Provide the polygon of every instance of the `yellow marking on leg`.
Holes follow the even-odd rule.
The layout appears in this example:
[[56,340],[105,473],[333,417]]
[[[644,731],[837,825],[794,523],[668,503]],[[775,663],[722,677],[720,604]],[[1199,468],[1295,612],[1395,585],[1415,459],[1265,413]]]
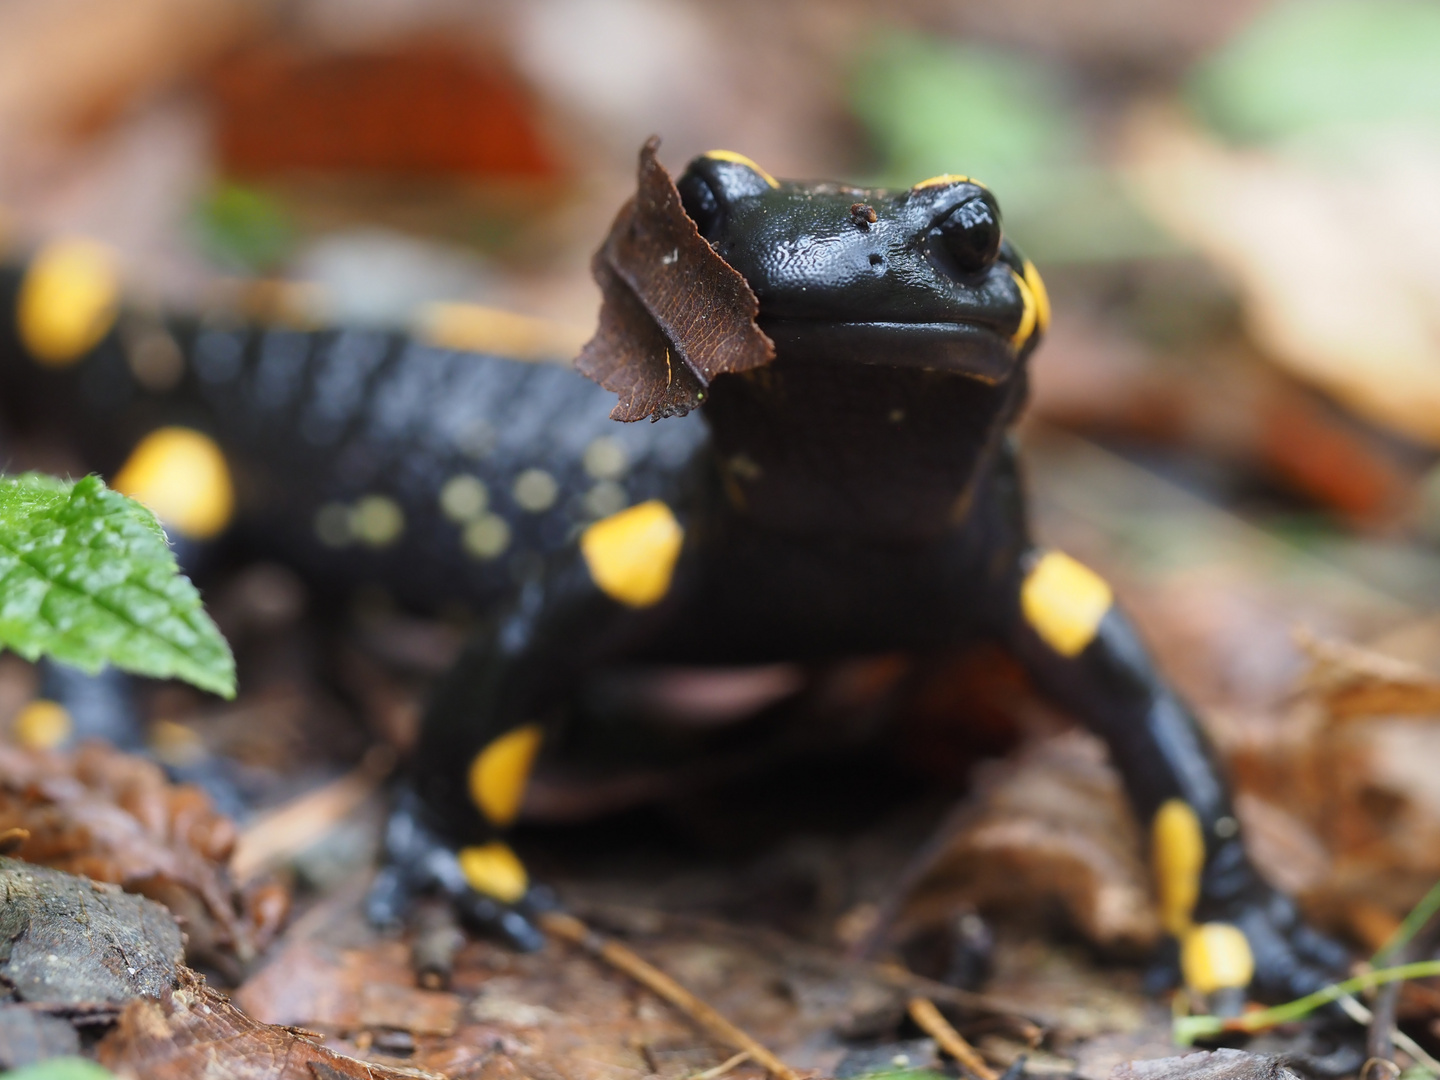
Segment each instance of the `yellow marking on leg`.
[[1075,657],[1092,641],[1103,618],[1112,605],[1113,595],[1107,583],[1081,563],[1060,552],[1049,552],[1042,557],[1030,571],[1021,587],[1021,606],[1024,617],[1048,645],[1063,656]]
[[73,732],[73,721],[67,710],[57,702],[41,699],[31,702],[23,707],[12,722],[12,737],[19,745],[32,750],[49,750],[57,748],[67,742]]
[[749,157],[734,151],[719,149],[707,152],[703,156],[709,159],[735,163],[745,166],[761,176],[770,187],[776,188],[780,186],[778,181]]
[[506,844],[496,841],[484,845],[462,848],[457,857],[462,871],[470,887],[478,892],[507,904],[515,903],[523,897],[528,887],[528,874],[520,860]]
[[667,594],[683,541],[683,530],[668,506],[660,500],[650,500],[593,523],[580,536],[580,548],[592,578],[600,589],[614,599],[629,606],[639,608],[657,603]]
[[1173,798],[1163,803],[1153,818],[1151,833],[1151,865],[1155,878],[1162,925],[1172,935],[1180,939],[1192,928],[1194,911],[1200,895],[1200,883],[1205,857],[1205,844],[1202,826],[1194,809],[1181,798]]
[[1192,928],[1181,940],[1181,968],[1185,984],[1193,991],[1206,994],[1222,989],[1243,988],[1249,984],[1254,974],[1254,956],[1243,931],[1228,923],[1212,922]]
[[1037,269],[1027,258],[1024,262],[1024,280],[1031,292],[1036,303],[1036,327],[1042,335],[1047,332],[1051,321],[1051,307],[1048,291]]
[[1012,337],[1012,345],[1018,350],[1024,347],[1035,329],[1038,313],[1038,303],[1032,290],[1024,277],[1012,270],[1010,271],[1020,293],[1023,305],[1020,323]]
[[984,184],[968,176],[957,174],[940,174],[921,181],[912,186],[911,190],[915,191],[964,183],[970,183],[984,188]]
[[169,427],[155,430],[141,440],[115,478],[111,486],[147,505],[167,527],[172,527],[189,538],[201,540],[212,538],[227,528],[234,511],[234,489],[225,456],[213,439],[193,429]]
[[83,239],[66,239],[49,244],[36,255],[23,280],[17,302],[16,319],[20,340],[33,357],[45,365],[62,367],[74,362],[99,343],[114,323],[118,309],[119,283],[113,255],[105,246]]
[[534,760],[542,742],[543,734],[539,725],[528,724],[517,728],[493,740],[472,761],[468,776],[469,791],[472,801],[489,822],[498,826],[510,825],[518,815],[524,791]]

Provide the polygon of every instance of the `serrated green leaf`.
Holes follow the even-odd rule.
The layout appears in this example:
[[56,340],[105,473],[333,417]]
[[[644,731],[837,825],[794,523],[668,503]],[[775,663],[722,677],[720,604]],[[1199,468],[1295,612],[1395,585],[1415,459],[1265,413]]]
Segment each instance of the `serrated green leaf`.
[[176,677],[228,698],[235,692],[234,660],[226,641],[204,610],[195,586],[181,574],[156,517],[138,502],[108,488],[94,475],[72,483],[37,474],[0,478],[0,644],[32,660],[43,654],[93,673],[108,663],[135,673],[160,678]]

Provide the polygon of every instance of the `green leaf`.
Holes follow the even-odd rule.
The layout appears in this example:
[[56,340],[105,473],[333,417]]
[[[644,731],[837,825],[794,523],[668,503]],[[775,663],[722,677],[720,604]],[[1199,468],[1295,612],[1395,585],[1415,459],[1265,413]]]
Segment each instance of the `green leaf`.
[[5,1073],[12,1080],[114,1080],[114,1074],[96,1063],[77,1057],[66,1056],[53,1058]]
[[1187,88],[1187,100],[1214,130],[1236,141],[1275,142],[1337,129],[1365,130],[1398,123],[1440,130],[1440,7],[1424,0],[1332,0],[1292,2],[1267,8],[1246,31],[1190,75]]
[[159,524],[150,511],[91,476],[72,483],[34,473],[0,478],[0,644],[32,660],[43,654],[93,673],[108,662],[129,671],[158,678],[175,677],[228,698],[235,692],[234,660],[227,643],[204,610],[197,589],[180,572]]

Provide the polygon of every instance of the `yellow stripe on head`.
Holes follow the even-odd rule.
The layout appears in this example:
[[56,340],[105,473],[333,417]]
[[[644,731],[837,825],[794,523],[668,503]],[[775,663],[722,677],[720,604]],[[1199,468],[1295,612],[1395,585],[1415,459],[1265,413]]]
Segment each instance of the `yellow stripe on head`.
[[213,538],[224,530],[233,516],[234,494],[231,476],[224,454],[210,437],[186,427],[159,428],[142,439],[115,477],[112,486],[148,506],[165,525],[190,538],[200,540]]
[[1253,953],[1243,932],[1235,926],[1227,923],[1213,922],[1196,927],[1186,933],[1181,943],[1181,971],[1186,986],[1197,993],[1208,994],[1218,990],[1244,988],[1251,982],[1255,966]]
[[50,243],[37,253],[25,275],[17,300],[16,320],[20,340],[34,358],[44,364],[59,367],[75,362],[102,340],[115,321],[118,308],[119,282],[113,253],[101,244],[81,239],[67,239]]
[[1181,798],[1173,798],[1163,803],[1153,818],[1151,832],[1151,865],[1155,880],[1162,925],[1173,936],[1180,938],[1192,927],[1194,911],[1200,895],[1200,884],[1205,858],[1205,844],[1202,826],[1194,809]]
[[579,543],[582,555],[592,578],[598,587],[610,597],[630,607],[642,608],[657,603],[666,595],[683,542],[684,531],[668,506],[660,500],[650,500],[593,523],[582,532]]
[[470,887],[478,892],[507,904],[513,904],[523,897],[528,887],[528,874],[520,860],[506,844],[496,841],[484,845],[467,847],[460,850],[457,856],[462,871]]
[[1010,271],[1020,293],[1023,305],[1020,323],[1012,337],[1012,345],[1018,350],[1024,347],[1036,327],[1039,305],[1026,279],[1012,269]]
[[1048,331],[1051,319],[1051,307],[1047,288],[1033,263],[1027,258],[1024,263],[1024,280],[1032,293],[1036,306],[1036,326],[1042,335]]
[[472,761],[468,775],[468,787],[472,801],[490,823],[499,826],[510,825],[518,815],[528,778],[543,737],[542,729],[536,724],[527,724],[511,731],[490,742]]
[[921,181],[912,186],[911,190],[915,191],[964,183],[974,184],[983,188],[986,186],[982,183],[968,176],[957,174],[941,174]]
[[1049,552],[1042,557],[1029,572],[1021,586],[1021,606],[1024,617],[1046,643],[1059,654],[1068,657],[1078,656],[1093,639],[1113,600],[1111,589],[1103,579],[1079,562],[1060,552]]
[[763,178],[770,187],[776,188],[780,186],[778,181],[749,157],[734,151],[719,149],[709,151],[703,155],[705,158],[739,164],[749,168]]

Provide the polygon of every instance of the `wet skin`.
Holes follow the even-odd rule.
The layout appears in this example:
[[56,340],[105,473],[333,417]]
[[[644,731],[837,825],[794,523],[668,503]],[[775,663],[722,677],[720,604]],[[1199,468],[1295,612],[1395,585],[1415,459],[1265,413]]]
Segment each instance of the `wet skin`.
[[[323,589],[376,580],[414,608],[465,600],[484,613],[480,630],[431,698],[407,784],[387,833],[388,858],[369,904],[377,922],[400,921],[415,891],[440,889],[473,918],[533,946],[536,892],[503,837],[518,815],[534,753],[563,726],[584,722],[593,687],[613,671],[670,667],[724,671],[781,663],[815,664],[896,651],[926,654],[979,638],[1001,641],[1020,659],[1037,685],[1106,741],[1139,818],[1156,837],[1165,921],[1191,958],[1185,974],[1203,990],[1246,984],[1260,996],[1286,996],[1314,989],[1345,956],[1300,923],[1290,902],[1261,881],[1246,857],[1222,772],[1192,713],[1163,680],[1103,581],[1073,560],[1031,544],[1009,431],[1026,399],[1026,365],[1050,317],[1040,276],[1001,234],[999,209],[987,189],[962,177],[941,177],[898,192],[776,181],[738,154],[696,158],[675,185],[699,234],[753,289],[776,359],[754,370],[714,377],[699,415],[624,426],[605,419],[614,398],[570,371],[429,348],[394,335],[166,324],[186,361],[178,380],[159,389],[137,378],[134,351],[118,329],[63,366],[7,360],[0,375],[12,425],[60,420],[77,429],[88,463],[111,474],[149,431],[175,423],[206,433],[222,452],[235,488],[235,515],[217,542],[292,562]],[[479,483],[483,509],[457,505],[457,476]],[[362,506],[391,508],[390,529],[366,532]],[[8,355],[26,355],[22,333]]]

